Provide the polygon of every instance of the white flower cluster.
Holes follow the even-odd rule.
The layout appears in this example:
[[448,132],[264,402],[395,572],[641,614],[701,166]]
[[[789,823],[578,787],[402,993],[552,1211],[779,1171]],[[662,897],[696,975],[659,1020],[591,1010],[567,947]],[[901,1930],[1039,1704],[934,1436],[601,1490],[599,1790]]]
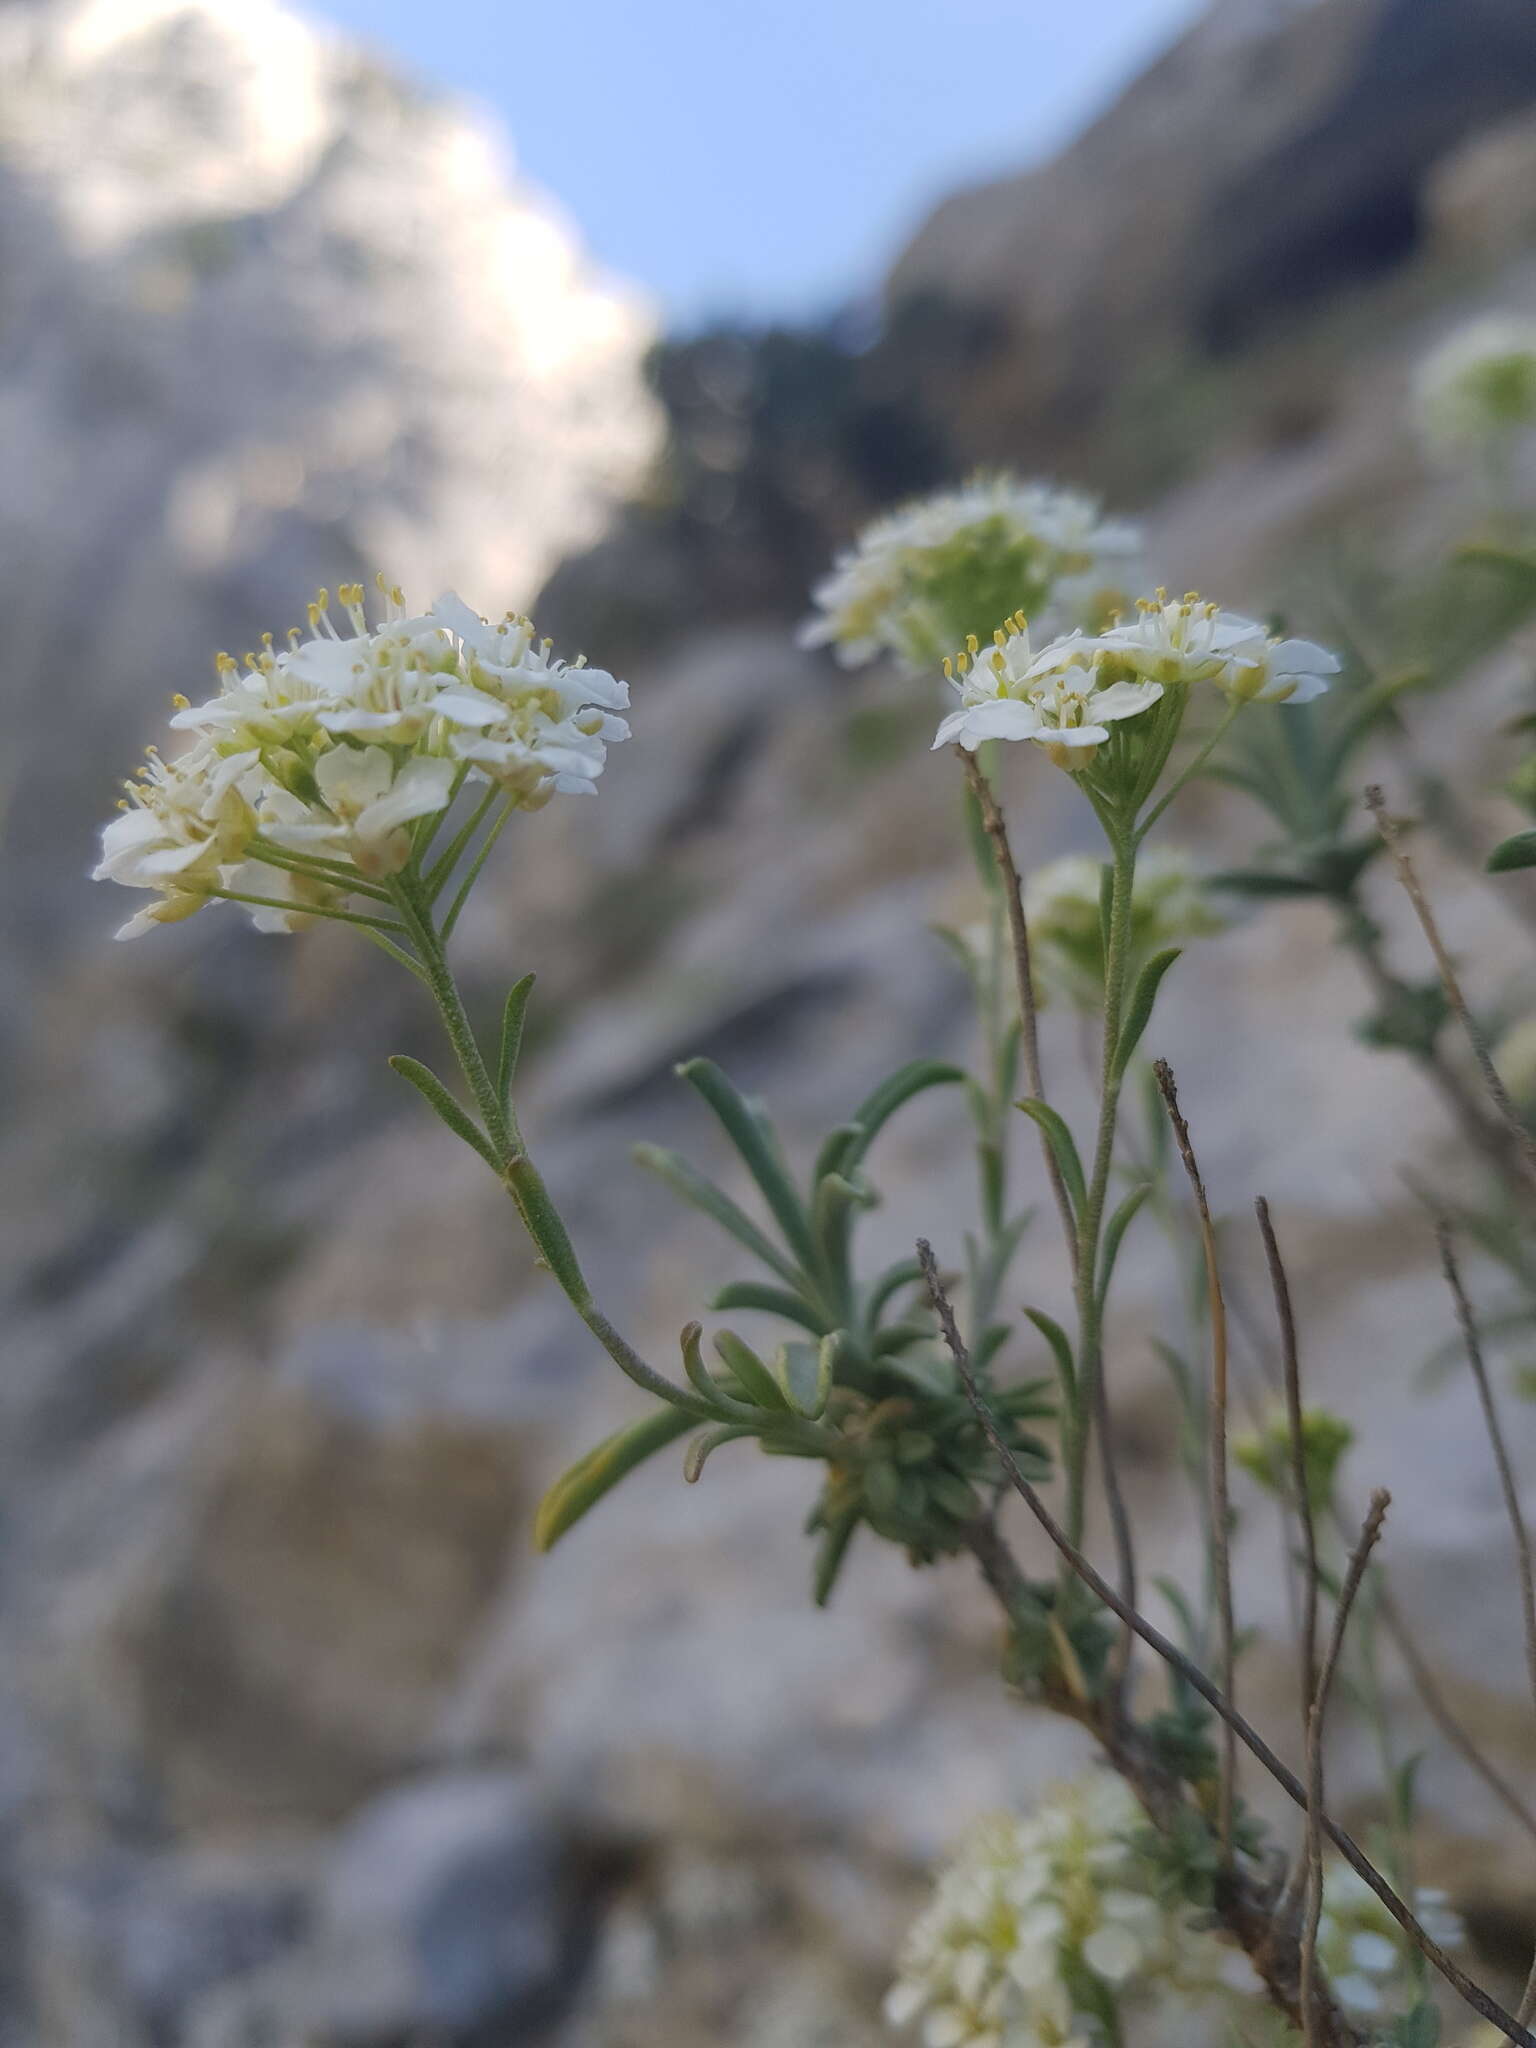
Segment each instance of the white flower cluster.
[[934,666],[946,649],[1020,605],[1035,616],[1087,617],[1098,602],[1101,612],[1123,586],[1125,569],[1140,554],[1140,532],[1130,525],[1103,522],[1097,501],[1076,492],[1001,476],[979,478],[961,488],[919,500],[871,524],[812,593],[818,613],[801,629],[801,645],[833,647],[843,666],[859,666],[888,651],[914,674]]
[[934,747],[957,743],[972,751],[988,739],[1033,739],[1059,765],[1077,772],[1090,764],[1113,723],[1137,716],[1159,701],[1170,687],[1210,682],[1233,702],[1307,702],[1323,692],[1341,664],[1331,652],[1309,641],[1271,636],[1261,624],[1201,601],[1193,593],[1172,601],[1161,590],[1154,599],[1138,600],[1135,619],[1091,635],[1076,630],[1035,651],[1022,613],[1008,618],[985,651],[972,638],[963,652],[942,664],[961,704],[940,724]]
[[117,934],[125,938],[191,914],[216,895],[251,902],[258,929],[287,931],[309,914],[341,907],[354,888],[396,875],[411,859],[418,822],[441,816],[469,780],[489,784],[511,808],[538,809],[556,792],[591,792],[604,767],[607,742],[627,738],[628,686],[603,671],[559,660],[526,618],[511,616],[491,625],[450,593],[418,616],[380,579],[383,619],[370,623],[361,585],[343,586],[337,596],[345,629],[339,631],[324,590],[309,608],[309,633],[293,632],[281,650],[267,637],[241,668],[229,655],[218,656],[219,691],[200,707],[179,699],[171,727],[193,735],[185,751],[165,760],[154,749],[105,833],[96,877],[151,892],[152,901]]
[[[1103,1002],[1104,968],[1101,905],[1103,867],[1088,855],[1066,855],[1046,864],[1031,874],[1025,889],[1025,908],[1040,995],[1059,994],[1080,1007],[1094,1008]],[[1130,932],[1132,977],[1149,956],[1190,939],[1210,935],[1223,929],[1189,854],[1179,849],[1153,846],[1140,851],[1131,892]]]
[[[1348,2013],[1363,2016],[1381,2013],[1390,2006],[1394,1979],[1405,2003],[1412,2001],[1408,1978],[1409,1950],[1402,1932],[1365,1881],[1348,1865],[1334,1862],[1325,1868],[1317,1954],[1337,2001]],[[1414,1894],[1414,1911],[1427,1932],[1443,1949],[1456,1949],[1464,1940],[1464,1931],[1443,1890],[1422,1888]]]
[[1493,447],[1516,433],[1536,426],[1536,318],[1498,314],[1475,320],[1454,332],[1424,359],[1415,375],[1414,400],[1420,432],[1430,450],[1449,456]]
[[1102,2036],[1103,2014],[1156,1988],[1193,1998],[1252,1982],[1247,1963],[1155,1891],[1149,1866],[1131,1841],[1143,1818],[1129,1789],[1118,1778],[1097,1774],[1054,1792],[1027,1818],[997,1816],[979,1825],[937,1882],[934,1897],[907,1935],[897,1981],[885,2000],[886,2019],[896,2029],[919,2022],[922,2048],[1087,2048]]

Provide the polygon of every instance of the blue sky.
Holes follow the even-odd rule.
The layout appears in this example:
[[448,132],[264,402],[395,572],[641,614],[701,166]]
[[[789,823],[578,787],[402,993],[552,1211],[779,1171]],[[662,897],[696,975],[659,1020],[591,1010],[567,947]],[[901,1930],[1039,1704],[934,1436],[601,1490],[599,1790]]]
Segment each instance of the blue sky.
[[722,314],[803,318],[866,292],[932,202],[959,183],[1026,164],[1059,143],[1198,10],[1195,0],[310,0],[311,11],[364,35],[418,73],[476,97],[504,117],[524,171],[560,200],[598,259],[646,286],[675,327]]

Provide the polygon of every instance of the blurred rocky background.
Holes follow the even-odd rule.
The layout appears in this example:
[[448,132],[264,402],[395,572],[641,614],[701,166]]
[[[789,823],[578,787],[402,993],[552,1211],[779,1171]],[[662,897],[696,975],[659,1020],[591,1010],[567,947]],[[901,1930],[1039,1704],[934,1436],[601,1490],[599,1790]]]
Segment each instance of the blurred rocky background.
[[[893,1556],[855,1555],[830,1615],[810,1609],[800,1471],[728,1450],[694,1490],[661,1458],[542,1562],[530,1551],[531,1506],[552,1475],[635,1405],[531,1264],[486,1180],[382,1065],[432,1042],[409,983],[341,936],[259,939],[219,910],[129,949],[106,943],[123,905],[85,883],[94,829],[172,690],[200,691],[211,651],[290,624],[312,585],[384,567],[422,597],[451,582],[487,611],[518,604],[634,682],[636,740],[615,755],[598,804],[561,803],[509,833],[461,930],[468,983],[481,1001],[538,968],[526,1120],[610,1309],[662,1357],[731,1267],[703,1221],[673,1211],[627,1159],[642,1136],[728,1169],[672,1062],[706,1051],[772,1104],[798,1153],[900,1060],[967,1045],[962,990],[926,924],[968,911],[951,764],[928,754],[934,697],[882,673],[851,679],[791,644],[814,574],[871,510],[988,461],[1088,482],[1146,521],[1156,575],[1246,610],[1289,599],[1303,631],[1340,631],[1348,560],[1409,559],[1469,512],[1423,472],[1403,419],[1411,364],[1473,309],[1536,306],[1536,10],[1525,0],[1221,0],[1056,162],[945,202],[894,267],[879,320],[660,340],[643,304],[602,276],[469,116],[265,0],[0,0],[0,644],[5,688],[1,1193],[6,1334],[0,1380],[0,2041],[8,2048],[704,2048],[863,2048],[925,1867],[969,1816],[1077,1762],[1075,1739],[1010,1704],[995,1680],[996,1623],[961,1565],[915,1576]],[[1457,1704],[1517,1780],[1535,1764],[1499,1510],[1465,1390],[1416,1382],[1448,1318],[1400,1167],[1454,1158],[1454,1140],[1414,1071],[1354,1038],[1366,995],[1307,903],[1270,908],[1180,968],[1158,1014],[1249,1299],[1249,1372],[1268,1342],[1244,1215],[1263,1189],[1291,1254],[1313,1387],[1369,1427],[1356,1479],[1397,1493],[1388,1557],[1403,1602]],[[1122,1453],[1160,1566],[1189,1571],[1197,1548],[1150,1333],[1169,1312],[1176,1255],[1147,1227],[1133,1244],[1113,1362]],[[1521,1967],[1536,1871],[1474,1778],[1425,1739],[1428,1839],[1495,1982]],[[964,1132],[935,1097],[884,1138],[869,1256],[893,1257],[922,1229],[952,1249],[972,1199]],[[1462,696],[1416,713],[1416,745],[1446,770],[1488,785],[1534,649],[1513,641]],[[1255,1686],[1288,1741],[1286,1610],[1273,1517],[1250,1500],[1242,1550]],[[1482,994],[1518,978],[1526,935],[1499,898],[1448,866],[1434,880]],[[1090,844],[1066,779],[1015,764],[1025,856]],[[1252,848],[1256,814],[1202,790],[1185,823],[1213,865]],[[1376,1812],[1368,1743],[1342,1732],[1332,1782],[1351,1822]],[[1044,1224],[1027,1245],[1016,1292],[1059,1308],[1065,1282]],[[1046,1049],[1064,1097],[1079,1084],[1076,1033],[1054,1017]],[[1513,824],[1490,799],[1485,844]]]

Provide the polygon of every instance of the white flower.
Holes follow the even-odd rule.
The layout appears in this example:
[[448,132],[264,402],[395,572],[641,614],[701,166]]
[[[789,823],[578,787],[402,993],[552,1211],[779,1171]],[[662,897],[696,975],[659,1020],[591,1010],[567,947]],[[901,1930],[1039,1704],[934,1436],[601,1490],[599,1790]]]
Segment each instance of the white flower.
[[156,901],[124,928],[123,937],[190,914],[212,894],[263,899],[249,905],[260,930],[291,931],[312,915],[344,913],[350,883],[374,885],[399,873],[412,858],[415,821],[445,812],[466,783],[490,784],[518,808],[537,808],[559,791],[591,792],[603,770],[608,743],[626,738],[627,686],[604,671],[560,659],[527,619],[512,615],[491,626],[450,593],[420,616],[381,577],[382,617],[370,621],[361,584],[341,585],[336,616],[323,589],[309,609],[309,633],[294,631],[280,650],[268,634],[241,669],[228,654],[218,656],[219,693],[196,708],[180,697],[172,726],[196,735],[187,753],[167,765],[153,753],[120,818],[106,832],[96,876],[155,891]]
[[[1336,1996],[1345,2010],[1366,2015],[1411,2002],[1410,1955],[1404,1935],[1369,1886],[1350,1866],[1333,1862],[1325,1870],[1317,1952]],[[1444,1891],[1425,1889],[1415,1894],[1415,1910],[1428,1932],[1442,1947],[1455,1948],[1465,1939],[1460,1919],[1448,1908]]]
[[538,640],[531,621],[513,614],[492,626],[451,593],[436,601],[430,616],[459,640],[463,680],[442,695],[442,713],[466,730],[453,733],[447,743],[452,754],[498,783],[525,808],[537,808],[554,793],[592,793],[605,764],[607,743],[629,737],[628,723],[613,714],[629,705],[628,686],[604,671],[558,660],[548,640]]
[[291,851],[351,860],[364,877],[381,878],[398,872],[409,858],[410,840],[405,828],[416,819],[445,809],[452,792],[457,770],[448,759],[415,757],[400,763],[390,751],[380,746],[354,747],[342,742],[321,755],[313,773],[321,803],[296,815],[289,804],[269,803],[263,837]]
[[1074,631],[1035,654],[1026,623],[1016,615],[996,634],[992,648],[980,651],[973,638],[965,652],[944,663],[945,674],[960,695],[961,706],[941,723],[933,745],[959,744],[971,752],[988,739],[1029,739],[1042,745],[1058,765],[1080,770],[1090,763],[1098,746],[1109,738],[1108,725],[1148,710],[1164,693],[1161,682],[1120,680],[1098,687],[1097,643]]
[[1099,2001],[1135,2000],[1161,1984],[1196,1996],[1221,1989],[1230,1954],[1215,1937],[1196,1928],[1187,1913],[1164,1902],[1153,1871],[1132,1841],[1142,1819],[1133,1796],[1120,1780],[1101,1774],[1057,1791],[1026,1818],[994,1817],[976,1829],[937,1881],[932,1901],[910,1930],[902,1953],[899,1978],[885,2002],[885,2018],[894,2029],[919,2024],[923,2048],[1088,2048],[1087,2014],[1079,2014],[1073,1989],[1094,1978]]
[[1175,602],[1159,591],[1156,600],[1139,600],[1134,622],[1110,627],[1097,637],[1097,647],[1136,676],[1171,685],[1210,681],[1232,698],[1243,701],[1306,702],[1326,691],[1326,677],[1338,672],[1341,663],[1331,652],[1309,641],[1270,636],[1261,624],[1202,601],[1192,593]]
[[1492,446],[1536,424],[1536,321],[1527,316],[1496,314],[1469,322],[1440,343],[1420,364],[1414,383],[1414,401],[1420,433],[1431,451],[1445,455]]
[[128,794],[119,815],[103,830],[100,861],[92,877],[156,892],[158,899],[118,931],[118,938],[137,937],[157,923],[176,921],[194,913],[218,884],[220,867],[243,848],[253,826],[249,783],[259,757],[252,751],[223,757],[205,740],[167,762],[152,749],[138,777],[127,785]]
[[817,612],[800,631],[801,645],[831,645],[843,666],[859,666],[889,651],[912,673],[935,665],[944,651],[1007,611],[1021,608],[1037,616],[1088,615],[1107,586],[1119,587],[1124,566],[1141,551],[1136,528],[1102,522],[1096,501],[1079,493],[1003,476],[978,478],[963,487],[918,500],[872,523],[812,593]]

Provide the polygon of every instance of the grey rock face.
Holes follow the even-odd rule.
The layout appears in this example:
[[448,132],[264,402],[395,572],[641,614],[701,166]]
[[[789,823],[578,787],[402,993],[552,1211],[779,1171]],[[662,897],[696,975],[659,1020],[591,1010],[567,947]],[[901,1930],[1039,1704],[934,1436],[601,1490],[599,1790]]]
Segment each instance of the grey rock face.
[[213,651],[291,626],[315,583],[382,570],[425,598],[457,581],[487,609],[526,606],[562,552],[595,539],[612,504],[634,485],[656,445],[657,420],[638,373],[651,322],[635,295],[591,273],[571,233],[539,196],[514,182],[497,134],[269,0],[15,0],[0,13],[0,246],[6,253],[0,348],[0,597],[7,619],[6,701],[15,708],[42,702],[93,742],[59,749],[21,735],[50,721],[16,718],[6,769],[9,914],[38,943],[81,921],[74,881],[88,858],[93,823],[174,689],[202,695]]

